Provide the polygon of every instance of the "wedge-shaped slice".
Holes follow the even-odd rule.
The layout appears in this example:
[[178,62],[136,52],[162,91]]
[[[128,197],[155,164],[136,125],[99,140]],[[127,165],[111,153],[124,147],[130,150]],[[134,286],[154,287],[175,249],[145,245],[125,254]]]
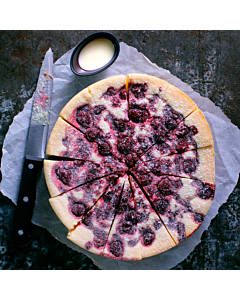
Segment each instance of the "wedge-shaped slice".
[[[135,171],[139,172],[139,174],[149,173],[147,172],[150,171],[156,175],[172,175],[189,178],[196,179],[206,182],[215,183],[215,158],[213,145],[208,147],[200,148],[196,150],[192,150],[185,152],[181,154],[177,154],[169,156],[166,156],[145,162],[146,168],[141,169],[142,164],[136,167]],[[157,156],[156,152],[152,152],[154,156]],[[144,182],[144,175],[143,180]]]
[[202,223],[212,203],[214,196],[215,188],[214,184],[207,183],[196,180],[171,176],[156,176],[152,173],[152,182],[148,185],[144,186],[144,189],[150,201],[151,201],[167,229],[177,244],[189,237]]
[[197,109],[197,106],[187,95],[177,88],[162,80],[156,77],[148,75],[142,74],[129,74],[127,77],[127,86],[129,93],[129,117],[131,120],[131,114],[136,115],[136,111],[131,112],[131,109],[139,111],[139,115],[143,115],[149,114],[152,116],[164,116],[164,122],[167,128],[172,129],[173,126],[182,119],[186,117],[192,112]]
[[54,197],[66,192],[78,186],[110,174],[116,174],[120,176],[125,173],[127,168],[124,164],[112,165],[111,163],[102,165],[103,164],[98,164],[87,161],[76,160],[72,161],[62,161],[44,160],[44,172],[47,185],[51,197]]
[[66,157],[85,160],[95,161],[96,162],[92,156],[91,157],[92,153],[97,151],[97,146],[95,143],[91,143],[86,139],[84,134],[61,118],[59,117],[56,122],[51,133],[46,150],[46,154],[50,156]]
[[156,143],[141,158],[144,161],[150,160],[159,157],[175,154],[180,154],[187,151],[204,147],[213,145],[213,140],[211,132],[208,124],[204,116],[201,111],[198,109],[195,111],[177,125],[175,129],[167,131],[161,128],[157,128],[157,124],[155,125],[153,124],[156,128],[155,127],[154,135]]
[[121,75],[105,79],[93,84],[79,93],[70,100],[60,113],[61,117],[85,133],[87,130],[97,126],[101,128],[105,128],[104,119],[110,114],[118,118],[123,118],[123,119],[127,117],[127,97],[125,85],[125,76]]
[[197,109],[187,117],[185,118],[183,122],[179,123],[176,129],[173,130],[173,136],[175,140],[179,139],[178,143],[182,143],[181,140],[186,138],[186,143],[193,144],[189,142],[187,138],[190,137],[194,140],[195,144],[196,145],[192,148],[188,148],[187,150],[195,149],[209,146],[213,145],[213,139],[211,131],[208,123],[201,110]]
[[74,228],[77,224],[91,207],[93,206],[106,190],[109,185],[114,184],[119,177],[116,175],[111,175],[96,180],[73,189],[59,196],[54,197],[49,199],[49,201],[54,211],[58,217],[62,222],[69,230]]
[[108,150],[108,143],[97,137],[93,141],[92,139],[94,135],[94,130],[87,134],[86,135],[82,133],[77,129],[59,117],[53,129],[47,146],[46,153],[47,155],[78,159],[81,160],[86,160],[106,166],[106,168],[109,168],[109,165],[116,166],[121,164],[112,151],[110,146]]
[[103,251],[107,242],[108,236],[115,214],[116,209],[123,186],[126,177],[122,177],[117,180],[116,185],[110,185],[106,191],[102,196],[86,215],[82,218],[79,224],[74,229],[70,231],[67,238],[79,246],[93,253],[100,255]]
[[132,189],[134,194],[134,199],[136,202],[137,211],[141,217],[137,225],[138,226],[138,230],[140,234],[140,246],[141,254],[142,258],[152,256],[163,252],[175,246],[175,244],[172,238],[169,234],[158,215],[152,207],[150,203],[147,199],[144,194],[134,180],[131,180]]
[[108,239],[107,244],[103,252],[104,256],[114,259],[123,260],[141,260],[140,243],[140,234],[138,228],[138,223],[141,219],[145,218],[145,213],[139,214],[134,199],[131,187],[127,175],[125,175],[125,182],[118,210],[111,229]]

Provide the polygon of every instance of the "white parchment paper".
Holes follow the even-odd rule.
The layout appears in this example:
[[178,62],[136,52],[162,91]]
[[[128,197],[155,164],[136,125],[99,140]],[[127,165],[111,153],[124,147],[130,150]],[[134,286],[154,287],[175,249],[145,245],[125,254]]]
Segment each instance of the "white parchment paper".
[[[165,270],[173,267],[179,263],[187,257],[201,240],[201,235],[208,227],[212,219],[217,215],[219,207],[226,201],[237,183],[240,170],[240,131],[224,114],[221,109],[217,107],[207,98],[201,96],[197,93],[188,85],[173,75],[167,70],[163,69],[152,63],[141,53],[124,43],[120,43],[120,53],[115,63],[109,68],[99,74],[87,77],[80,77],[72,73],[70,69],[70,58],[73,48],[54,63],[54,79],[52,103],[52,110],[49,131],[49,135],[55,123],[61,110],[72,97],[81,90],[91,84],[102,79],[116,75],[132,73],[143,73],[155,76],[167,81],[180,89],[188,95],[198,106],[204,114],[211,128],[214,140],[216,168],[216,191],[213,203],[203,223],[197,231],[190,237],[179,245],[165,252],[155,256],[138,261],[130,262],[124,262],[102,257],[91,253],[77,246],[66,238],[67,234],[67,230],[54,213],[48,201],[50,197],[45,182],[43,170],[37,182],[37,190],[36,203],[32,220],[33,223],[47,229],[54,237],[74,250],[81,252],[90,257],[97,266],[102,269],[112,270],[117,269],[130,269],[134,270],[153,269],[151,270],[161,269]],[[1,192],[16,204],[17,200],[24,156],[27,133],[31,110],[31,105],[32,99],[29,99],[24,108],[14,119],[6,136],[3,147],[3,153],[1,165],[2,179],[0,186]]]

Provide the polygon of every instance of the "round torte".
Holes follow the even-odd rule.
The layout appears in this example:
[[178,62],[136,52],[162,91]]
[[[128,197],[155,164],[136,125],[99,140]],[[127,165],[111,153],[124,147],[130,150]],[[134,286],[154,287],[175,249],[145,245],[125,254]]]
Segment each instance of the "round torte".
[[84,89],[71,99],[62,110],[50,136],[46,151],[49,159],[44,160],[44,170],[47,186],[51,197],[49,201],[57,216],[68,229],[68,238],[77,245],[96,254],[119,260],[138,260],[161,253],[177,245],[186,239],[199,228],[213,201],[215,190],[215,161],[212,135],[208,124],[202,112],[188,96],[176,87],[156,77],[143,74],[130,74],[126,77],[122,75],[108,78],[95,83]]

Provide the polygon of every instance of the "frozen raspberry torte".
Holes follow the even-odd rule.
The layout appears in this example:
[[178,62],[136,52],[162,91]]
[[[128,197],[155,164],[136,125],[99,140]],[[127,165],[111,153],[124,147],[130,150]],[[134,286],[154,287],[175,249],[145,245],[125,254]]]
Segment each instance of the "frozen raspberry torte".
[[164,252],[182,242],[197,230],[202,223],[213,201],[215,190],[215,164],[213,140],[209,126],[203,114],[197,106],[186,94],[167,82],[153,76],[142,74],[130,74],[126,77],[121,75],[104,79],[91,85],[80,92],[70,100],[62,110],[50,136],[46,151],[48,158],[44,162],[44,171],[47,185],[51,197],[49,201],[57,216],[69,231],[68,238],[77,245],[93,253],[117,260],[138,260]]

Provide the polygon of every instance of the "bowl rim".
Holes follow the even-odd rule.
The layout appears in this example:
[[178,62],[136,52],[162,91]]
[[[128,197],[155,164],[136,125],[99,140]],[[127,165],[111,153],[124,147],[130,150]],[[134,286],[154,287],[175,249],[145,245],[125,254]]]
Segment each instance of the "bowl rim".
[[[88,76],[93,75],[99,73],[103,71],[109,67],[114,63],[118,56],[120,51],[120,46],[118,41],[116,37],[112,34],[108,32],[102,31],[91,34],[79,42],[75,47],[71,55],[70,60],[70,65],[71,71],[75,74],[79,76]],[[112,42],[114,46],[114,54],[110,61],[108,63],[101,67],[97,69],[93,70],[85,70],[83,69],[79,66],[84,72],[83,73],[79,73],[74,69],[73,64],[73,60],[77,54],[77,57],[83,48],[83,47],[93,40],[97,39],[98,38],[106,38]]]

